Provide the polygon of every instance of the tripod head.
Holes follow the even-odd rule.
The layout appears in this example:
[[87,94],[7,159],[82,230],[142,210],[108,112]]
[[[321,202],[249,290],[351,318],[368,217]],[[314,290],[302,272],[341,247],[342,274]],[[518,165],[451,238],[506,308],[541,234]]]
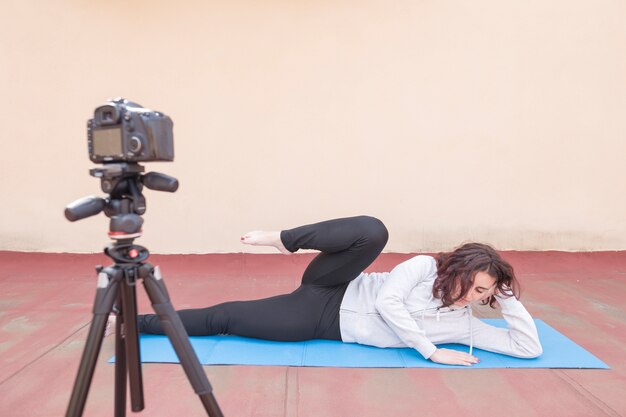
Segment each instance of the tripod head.
[[90,175],[101,179],[101,190],[110,195],[106,198],[91,196],[85,197],[75,201],[68,205],[65,210],[65,217],[72,222],[104,212],[106,216],[110,218],[109,236],[116,240],[130,240],[141,236],[141,227],[144,220],[140,217],[146,212],[146,200],[142,192],[144,186],[153,190],[169,192],[175,192],[178,188],[178,180],[170,176],[155,172],[143,173],[145,168],[137,163],[119,162],[106,164],[102,167],[91,169]]

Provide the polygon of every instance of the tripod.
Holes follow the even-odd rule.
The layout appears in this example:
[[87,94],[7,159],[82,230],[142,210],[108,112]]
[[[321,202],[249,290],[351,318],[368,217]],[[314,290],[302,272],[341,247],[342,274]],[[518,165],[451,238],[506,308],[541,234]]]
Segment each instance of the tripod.
[[104,253],[113,260],[114,264],[106,267],[96,266],[98,275],[96,295],[93,310],[93,317],[67,411],[66,417],[77,417],[82,415],[103,339],[109,314],[116,311],[117,317],[115,333],[115,397],[114,412],[116,417],[125,417],[126,408],[127,376],[130,389],[131,408],[134,413],[144,409],[143,387],[137,324],[136,285],[142,279],[146,292],[167,336],[175,349],[188,379],[210,417],[223,417],[207,377],[192,347],[182,323],[172,305],[159,268],[145,262],[150,254],[145,247],[134,244],[134,239],[140,237],[143,220],[140,215],[145,212],[145,199],[141,192],[143,185],[153,190],[175,192],[179,184],[175,178],[154,172],[141,175],[143,168],[137,164],[121,163],[90,170],[91,176],[100,177],[102,190],[110,194],[109,198],[88,197],[78,200],[67,207],[65,213],[68,220],[75,221],[104,211],[111,220],[109,234],[114,242],[105,248]]

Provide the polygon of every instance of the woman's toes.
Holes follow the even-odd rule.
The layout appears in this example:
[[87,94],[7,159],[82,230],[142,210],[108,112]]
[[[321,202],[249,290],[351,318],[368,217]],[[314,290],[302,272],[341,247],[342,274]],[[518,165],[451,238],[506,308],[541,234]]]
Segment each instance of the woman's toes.
[[259,244],[257,234],[258,236],[258,232],[249,232],[242,236],[240,239],[242,243],[247,244],[257,245]]

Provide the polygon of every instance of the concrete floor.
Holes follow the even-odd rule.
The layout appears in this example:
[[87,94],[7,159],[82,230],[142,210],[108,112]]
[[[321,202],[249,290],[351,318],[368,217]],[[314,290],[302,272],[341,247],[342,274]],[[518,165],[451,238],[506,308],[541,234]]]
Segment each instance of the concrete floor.
[[[625,416],[626,409],[626,252],[567,253],[557,252],[504,252],[514,266],[523,286],[522,300],[533,316],[543,320],[593,353],[610,366],[610,370],[522,369],[359,369],[240,366],[204,366],[225,416],[335,417],[489,415],[524,416]],[[95,290],[94,265],[110,263],[104,255],[39,254],[0,252],[0,416],[59,416],[65,413],[87,332]],[[161,265],[172,300],[177,308],[200,307],[227,300],[259,298],[293,290],[312,255],[271,255],[226,254],[216,255],[151,256],[152,263]],[[179,365],[146,363],[143,367],[146,408],[141,416],[199,416],[206,415]],[[113,366],[105,363],[114,351],[114,338],[107,338],[104,342],[85,411],[84,416],[111,416],[113,412]],[[412,255],[400,254],[383,254],[370,268],[373,272],[387,270]],[[142,289],[139,298],[139,312],[151,311]],[[498,312],[480,307],[477,316],[497,318]]]

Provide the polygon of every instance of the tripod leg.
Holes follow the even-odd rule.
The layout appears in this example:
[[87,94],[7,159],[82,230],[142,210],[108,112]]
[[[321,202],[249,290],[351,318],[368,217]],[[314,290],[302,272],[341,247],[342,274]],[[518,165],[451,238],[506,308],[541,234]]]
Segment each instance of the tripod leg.
[[171,304],[166,288],[161,276],[159,268],[145,263],[139,270],[139,274],[143,279],[144,285],[152,304],[154,310],[157,314],[164,330],[171,342],[180,360],[184,370],[194,390],[201,400],[210,417],[224,417],[212,392],[212,388],[189,340],[188,336],[178,315]]
[[[123,336],[123,322],[124,318],[123,311],[119,309],[116,323],[115,366],[115,388],[114,417],[125,417],[126,413],[126,391],[127,373],[126,360],[125,339]],[[118,293],[117,306],[122,306],[122,297]]]
[[121,286],[122,311],[123,315],[124,338],[126,357],[126,369],[128,370],[131,402],[131,408],[134,413],[144,409],[143,385],[142,376],[138,334],[137,329],[137,313],[135,285],[130,285],[127,279]]
[[101,347],[108,315],[111,311],[116,298],[119,285],[120,275],[120,271],[113,268],[106,268],[98,273],[98,285],[93,310],[93,316],[79,368],[66,414],[66,417],[78,417],[82,415],[95,368],[96,363]]

